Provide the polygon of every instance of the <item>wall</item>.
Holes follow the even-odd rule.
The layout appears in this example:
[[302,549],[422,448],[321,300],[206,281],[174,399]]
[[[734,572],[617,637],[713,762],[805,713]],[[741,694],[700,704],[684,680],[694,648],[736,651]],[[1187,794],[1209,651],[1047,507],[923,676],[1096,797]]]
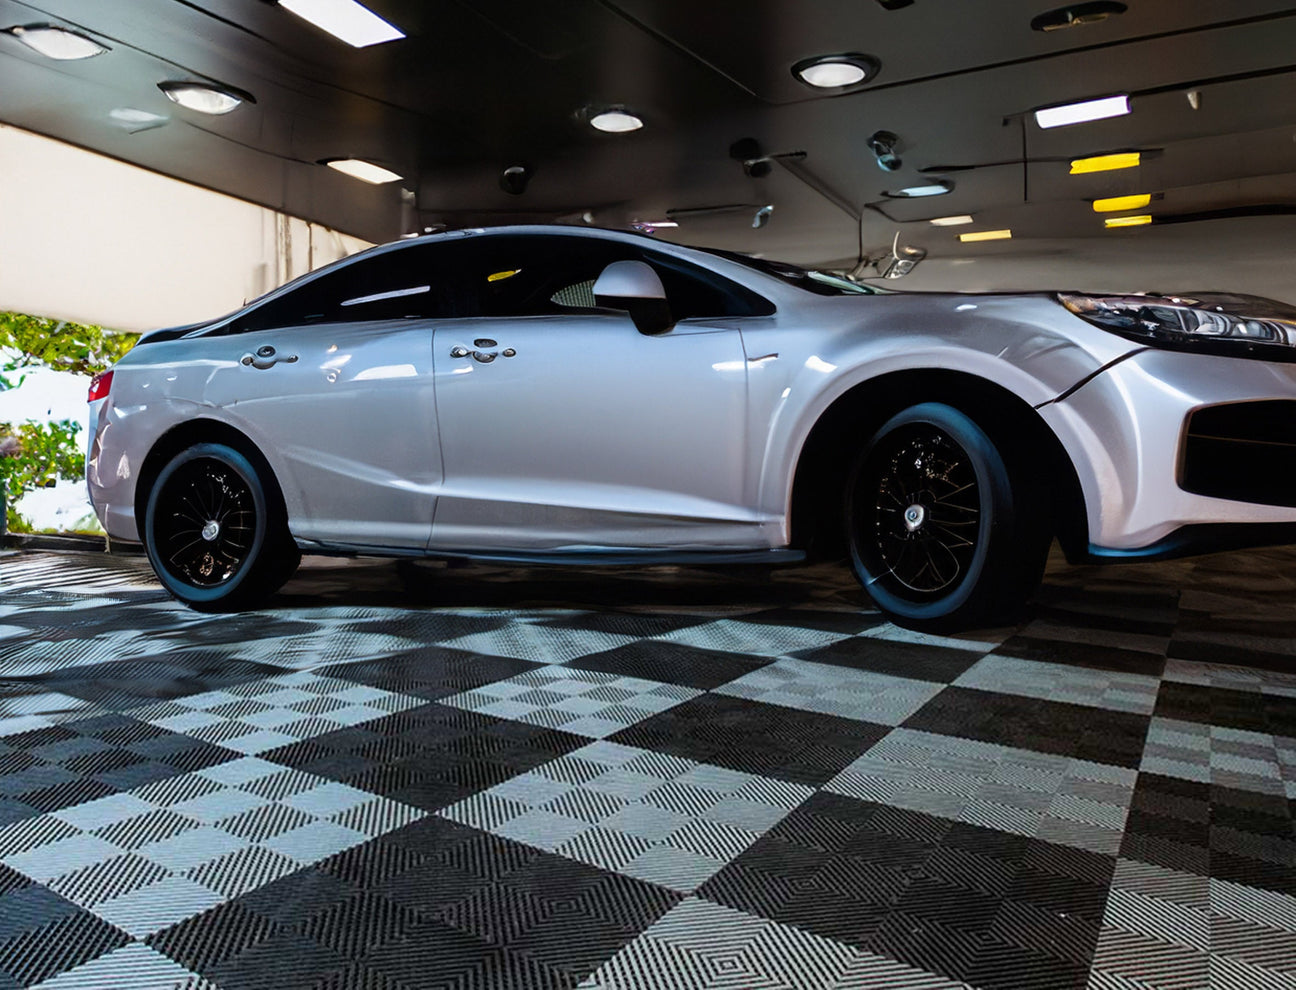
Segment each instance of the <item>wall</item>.
[[219,316],[288,279],[369,246],[366,241],[5,125],[0,125],[0,309],[134,330],[194,322]]

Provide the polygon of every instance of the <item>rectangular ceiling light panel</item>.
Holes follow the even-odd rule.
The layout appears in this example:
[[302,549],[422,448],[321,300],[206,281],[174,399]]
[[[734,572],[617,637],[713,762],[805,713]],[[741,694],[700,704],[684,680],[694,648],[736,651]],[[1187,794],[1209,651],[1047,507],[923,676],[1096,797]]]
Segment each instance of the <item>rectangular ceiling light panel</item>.
[[1139,166],[1141,162],[1141,154],[1136,152],[1095,156],[1071,161],[1070,174],[1077,175],[1135,167]]
[[1095,212],[1115,212],[1141,209],[1148,206],[1151,201],[1151,194],[1137,194],[1128,196],[1114,197],[1095,200],[1092,205]]
[[1035,110],[1035,118],[1040,128],[1050,128],[1086,122],[1123,115],[1130,113],[1128,94]]
[[972,232],[959,235],[960,242],[967,243],[996,240],[1002,240],[1011,239],[1012,235],[1011,230],[1007,229],[1002,229],[998,230],[992,230]]
[[383,184],[401,179],[402,176],[390,170],[366,161],[354,159],[343,159],[324,162],[331,168],[357,179],[373,184]]
[[405,38],[406,34],[355,0],[279,0],[280,6],[354,47],[360,48]]

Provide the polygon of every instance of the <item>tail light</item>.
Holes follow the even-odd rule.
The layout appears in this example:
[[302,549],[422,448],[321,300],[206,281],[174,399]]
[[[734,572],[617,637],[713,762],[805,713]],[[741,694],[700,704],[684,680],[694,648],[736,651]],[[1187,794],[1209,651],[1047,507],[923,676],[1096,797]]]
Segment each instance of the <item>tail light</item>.
[[113,370],[108,370],[95,375],[92,379],[89,388],[87,402],[94,402],[100,399],[106,398],[109,394],[113,378]]

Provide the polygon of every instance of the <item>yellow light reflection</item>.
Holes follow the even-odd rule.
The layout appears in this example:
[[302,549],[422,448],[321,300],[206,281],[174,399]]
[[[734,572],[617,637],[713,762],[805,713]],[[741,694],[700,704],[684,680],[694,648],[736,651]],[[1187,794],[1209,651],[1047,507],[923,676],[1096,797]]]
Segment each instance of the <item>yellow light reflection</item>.
[[1140,152],[1121,153],[1089,157],[1071,161],[1070,174],[1074,175],[1114,170],[1140,166]]
[[1092,205],[1095,212],[1113,212],[1142,209],[1151,203],[1151,194],[1138,194],[1095,200]]

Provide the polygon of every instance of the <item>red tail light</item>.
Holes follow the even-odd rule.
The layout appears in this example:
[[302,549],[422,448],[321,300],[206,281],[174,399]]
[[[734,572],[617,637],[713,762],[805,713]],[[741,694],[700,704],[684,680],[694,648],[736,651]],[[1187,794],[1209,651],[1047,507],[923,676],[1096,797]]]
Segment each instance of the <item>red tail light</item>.
[[110,391],[113,377],[113,370],[108,370],[95,375],[90,383],[87,401],[93,402],[108,396]]

